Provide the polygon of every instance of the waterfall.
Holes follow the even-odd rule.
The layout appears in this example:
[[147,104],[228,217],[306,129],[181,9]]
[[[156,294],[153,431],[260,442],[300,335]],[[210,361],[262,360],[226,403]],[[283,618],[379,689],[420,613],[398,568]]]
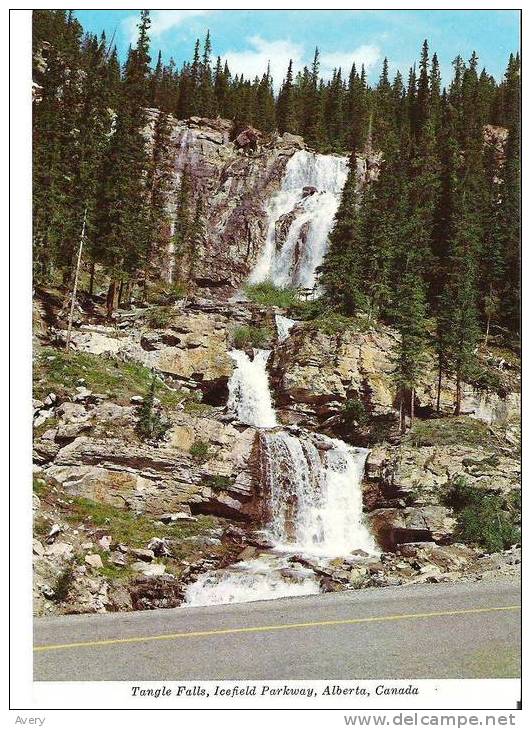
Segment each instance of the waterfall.
[[[249,279],[250,283],[258,283],[269,278],[277,286],[295,285],[313,289],[316,277],[316,268],[322,263],[326,250],[328,237],[339,205],[341,193],[347,178],[348,158],[314,153],[303,150],[295,153],[288,162],[280,191],[272,198],[268,207],[268,225],[264,249]],[[281,240],[277,230],[287,227],[285,239]]]
[[233,350],[229,353],[236,365],[234,372],[229,382],[228,410],[236,415],[241,422],[257,427],[266,428],[271,428],[277,425],[276,415],[272,403],[266,366],[270,354],[270,350],[253,350],[253,360],[242,350]]
[[279,343],[281,343],[287,339],[293,326],[297,323],[297,321],[281,315],[277,314],[275,316],[275,320],[278,338]]
[[351,447],[339,440],[320,436],[317,445],[307,436],[298,437],[283,431],[262,434],[263,447],[270,512],[269,530],[279,548],[333,558],[360,549],[371,554],[377,550],[374,541],[363,521],[363,509],[361,485],[368,449]]
[[[245,351],[233,350],[229,353],[236,366],[229,383],[228,409],[242,422],[260,429],[264,495],[268,514],[264,528],[273,545],[273,550],[254,559],[240,562],[228,568],[206,572],[187,588],[184,604],[193,606],[272,599],[290,596],[319,593],[319,584],[313,571],[290,562],[291,556],[301,555],[325,562],[340,556],[350,556],[358,549],[372,555],[378,551],[374,541],[364,522],[361,484],[368,450],[352,447],[339,440],[301,431],[296,433],[279,427],[273,406],[267,371],[269,350],[254,350],[252,359]],[[285,319],[278,325],[279,339],[288,335],[292,320]]]

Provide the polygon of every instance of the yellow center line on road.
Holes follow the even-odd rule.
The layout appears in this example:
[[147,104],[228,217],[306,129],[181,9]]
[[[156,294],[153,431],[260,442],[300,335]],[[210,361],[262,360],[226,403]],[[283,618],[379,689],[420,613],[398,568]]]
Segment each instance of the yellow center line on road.
[[409,619],[465,615],[504,611],[520,610],[520,605],[504,606],[418,613],[334,620],[308,622],[221,629],[143,636],[97,640],[60,644],[36,645],[33,651],[38,652],[85,647],[94,647],[120,644],[137,643],[185,638],[194,638],[218,636],[243,633],[256,633],[272,631],[330,626],[349,625],[374,622],[393,621]]

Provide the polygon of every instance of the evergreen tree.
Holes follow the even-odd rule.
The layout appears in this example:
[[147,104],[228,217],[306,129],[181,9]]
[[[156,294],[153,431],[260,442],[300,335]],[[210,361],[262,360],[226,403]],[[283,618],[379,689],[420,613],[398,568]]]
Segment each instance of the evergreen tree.
[[295,107],[293,83],[293,64],[290,58],[286,77],[280,90],[277,102],[277,125],[280,133],[288,132],[297,133],[295,114]]
[[363,197],[357,188],[355,159],[352,158],[341,201],[330,236],[328,249],[320,273],[320,283],[323,287],[326,300],[335,308],[349,316],[366,309],[366,299],[362,290],[362,284],[364,273],[361,252],[363,245]]
[[424,285],[421,277],[417,271],[412,269],[406,271],[402,277],[397,291],[394,318],[394,323],[400,335],[400,339],[395,349],[395,358],[396,362],[394,375],[399,393],[400,426],[403,433],[405,429],[405,413],[409,410],[410,421],[412,425],[415,415],[415,390],[426,366],[426,353],[428,341],[427,324],[427,306]]

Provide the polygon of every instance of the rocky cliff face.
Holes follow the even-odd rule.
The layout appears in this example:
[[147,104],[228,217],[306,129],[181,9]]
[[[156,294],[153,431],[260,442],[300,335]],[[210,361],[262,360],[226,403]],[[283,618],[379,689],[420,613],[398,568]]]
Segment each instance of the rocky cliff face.
[[[259,438],[256,429],[240,423],[227,409],[228,381],[235,367],[229,353],[238,329],[270,328],[270,376],[281,422],[294,423],[357,443],[370,441],[364,486],[365,516],[383,551],[381,560],[360,556],[328,566],[306,563],[319,578],[322,590],[352,589],[364,586],[456,579],[477,579],[496,574],[516,574],[520,560],[516,551],[485,559],[481,550],[455,544],[456,516],[443,498],[458,478],[477,489],[507,497],[519,488],[517,391],[515,370],[503,369],[505,396],[468,389],[469,415],[422,419],[406,437],[397,438],[391,353],[396,334],[386,327],[325,333],[311,324],[297,323],[282,342],[274,332],[274,311],[257,305],[194,299],[163,307],[121,311],[115,327],[97,323],[97,310],[85,311],[73,335],[74,354],[49,345],[63,342],[64,333],[50,300],[36,306],[35,431],[35,607],[39,613],[121,610],[176,606],[182,601],[184,586],[198,574],[268,550],[267,539],[255,533],[265,510]],[[167,420],[163,438],[154,440],[138,435],[140,408],[153,371],[162,379],[155,404]],[[363,402],[368,421],[365,425],[344,421],[345,404],[354,397]],[[432,370],[428,370],[419,394],[419,411],[433,409]],[[444,406],[451,404],[450,382],[443,390]],[[374,427],[384,423],[387,437]]]
[[[171,139],[167,160],[172,170],[172,188],[168,196],[167,207],[170,215],[174,216],[179,184],[185,169],[189,172],[193,198],[202,197],[204,213],[205,232],[194,273],[195,283],[201,287],[235,289],[248,274],[255,262],[264,243],[266,224],[266,206],[273,193],[278,190],[287,161],[296,151],[304,148],[303,138],[288,134],[268,138],[257,132],[253,136],[243,135],[231,142],[232,121],[193,117],[187,120],[177,121],[170,117]],[[162,273],[171,278],[175,268],[169,230],[168,245],[156,262]],[[148,139],[152,139],[158,110],[148,110],[149,122],[146,132]]]
[[[291,331],[291,336],[274,351],[271,368],[279,405],[288,421],[336,425],[349,399],[360,400],[371,419],[392,420],[397,416],[396,387],[393,377],[393,352],[399,335],[387,326],[367,327],[361,320],[359,327],[333,333],[324,332],[311,325],[298,324]],[[463,413],[489,424],[518,424],[520,403],[517,369],[502,359],[491,357],[490,362],[498,378],[498,391],[482,390],[467,382],[463,388]],[[432,414],[436,411],[438,375],[434,359],[427,364],[421,381],[416,391],[416,408],[425,415]],[[454,384],[443,377],[440,401],[441,412],[451,414],[454,402]]]
[[[246,129],[231,141],[232,122],[222,119],[207,119],[198,117],[177,121],[170,117],[171,139],[164,164],[171,170],[171,183],[166,202],[170,218],[174,220],[178,192],[184,171],[189,175],[193,200],[202,199],[205,227],[201,249],[195,252],[197,258],[191,275],[197,286],[224,292],[234,291],[248,276],[264,247],[268,224],[268,207],[274,194],[279,191],[288,161],[295,153],[305,149],[303,138],[287,133],[266,135],[254,129]],[[154,263],[163,277],[170,280],[178,275],[171,238],[173,227],[167,231],[167,243],[164,249],[155,254]],[[378,175],[380,155],[373,153],[357,157],[357,167],[360,184],[370,181]],[[287,214],[279,225],[277,244],[282,245],[290,225],[302,210],[297,208]],[[154,129],[159,111],[151,108],[148,112],[148,124],[145,131],[149,145],[153,143]],[[307,187],[306,196],[320,192],[314,187]],[[300,234],[303,239],[307,229],[303,227]]]

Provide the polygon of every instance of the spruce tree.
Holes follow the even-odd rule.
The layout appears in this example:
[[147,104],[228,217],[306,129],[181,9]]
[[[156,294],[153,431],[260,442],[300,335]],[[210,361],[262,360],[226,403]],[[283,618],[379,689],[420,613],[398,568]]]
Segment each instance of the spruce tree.
[[293,84],[293,61],[290,59],[286,76],[280,90],[277,102],[277,123],[278,129],[281,134],[286,132],[297,133],[295,113],[295,104]]
[[395,349],[395,366],[394,377],[397,384],[399,395],[400,429],[405,432],[405,411],[409,411],[410,423],[413,424],[415,413],[415,390],[426,367],[427,359],[426,355],[428,343],[427,320],[427,307],[424,283],[418,271],[412,267],[402,275],[397,292],[393,321],[400,335],[400,339]]
[[329,244],[320,273],[319,283],[323,288],[326,301],[342,313],[352,315],[366,309],[366,298],[363,293],[362,286],[364,272],[362,263],[364,202],[362,193],[358,189],[356,177],[356,167],[355,158],[352,158],[341,201],[329,239]]

